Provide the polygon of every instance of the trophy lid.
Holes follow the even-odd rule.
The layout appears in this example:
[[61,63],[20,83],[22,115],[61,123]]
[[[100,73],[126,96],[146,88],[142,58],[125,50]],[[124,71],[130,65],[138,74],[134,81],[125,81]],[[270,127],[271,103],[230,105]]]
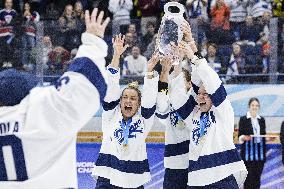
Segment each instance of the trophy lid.
[[[184,14],[185,10],[183,5],[177,2],[169,2],[165,4],[164,7],[164,11],[167,15],[176,16],[182,16]],[[177,7],[179,10],[179,12],[175,13],[174,12],[170,12],[169,8],[171,7]]]

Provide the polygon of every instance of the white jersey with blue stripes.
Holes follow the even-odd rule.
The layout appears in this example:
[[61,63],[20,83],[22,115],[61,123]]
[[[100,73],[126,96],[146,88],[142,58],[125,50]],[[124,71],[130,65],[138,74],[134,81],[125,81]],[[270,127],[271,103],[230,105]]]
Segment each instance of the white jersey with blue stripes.
[[[227,97],[226,91],[217,74],[207,63],[205,59],[200,59],[192,74],[192,80],[193,90],[191,95],[185,95],[179,88],[184,87],[183,81],[180,77],[180,82],[176,82],[175,88],[169,94],[174,108],[190,128],[189,162],[188,185],[191,186],[203,186],[211,184],[221,180],[233,174],[240,186],[244,182],[247,174],[246,168],[233,142],[234,122],[234,114],[233,109]],[[205,125],[204,134],[201,138],[200,131],[200,118],[201,114],[194,97],[198,92],[199,86],[203,84],[212,101],[213,105],[211,109],[208,112],[208,119]]]
[[66,73],[59,79],[55,85],[44,87],[35,87],[30,93],[20,104],[12,107],[0,107],[0,125],[1,129],[0,140],[0,189],[41,189],[78,188],[77,182],[76,159],[76,143],[77,133],[92,117],[100,107],[100,99],[102,100],[106,93],[106,85],[104,77],[105,67],[105,62],[104,58],[107,53],[107,45],[102,39],[91,34],[84,33],[82,36],[82,44],[79,49],[76,57]]
[[170,103],[168,95],[164,92],[159,92],[157,100],[157,109],[156,116],[165,127],[165,140],[164,163],[164,167],[171,169],[188,169],[188,162],[189,140],[190,136],[189,127],[186,126],[185,123],[176,111],[175,111]]
[[154,122],[154,114],[156,110],[156,101],[158,90],[158,84],[159,76],[152,79],[147,79],[145,76],[143,89],[142,93],[141,108],[137,114],[132,118],[129,129],[127,148],[123,146],[123,142],[124,138],[122,124],[123,117],[121,113],[120,104],[121,88],[120,90],[119,81],[120,76],[119,71],[109,67],[107,72],[108,88],[106,96],[103,103],[102,126],[103,136],[102,144],[99,155],[92,173],[95,178],[99,176],[110,180],[110,184],[124,188],[136,188],[143,185],[151,180],[151,178],[147,156],[145,140]]

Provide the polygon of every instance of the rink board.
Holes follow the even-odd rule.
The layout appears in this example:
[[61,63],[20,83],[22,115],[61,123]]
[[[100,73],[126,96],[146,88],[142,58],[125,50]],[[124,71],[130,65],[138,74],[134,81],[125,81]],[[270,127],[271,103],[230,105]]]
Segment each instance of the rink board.
[[[282,163],[282,159],[281,144],[267,144],[267,159],[262,176],[261,184],[262,183],[261,189],[284,189],[284,167]],[[100,147],[100,143],[77,143],[77,163],[78,179],[79,189],[91,189],[95,188],[95,180],[91,177],[90,173],[94,163],[97,159]],[[147,145],[147,149],[150,167],[152,177],[152,181],[145,186],[145,189],[161,189],[162,187],[164,172],[163,162],[164,144],[151,143]]]

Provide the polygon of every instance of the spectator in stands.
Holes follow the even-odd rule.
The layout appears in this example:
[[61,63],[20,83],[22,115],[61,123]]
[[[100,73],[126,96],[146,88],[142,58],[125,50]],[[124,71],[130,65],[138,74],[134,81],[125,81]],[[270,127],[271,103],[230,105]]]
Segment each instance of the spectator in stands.
[[213,7],[212,8],[211,13],[212,17],[211,28],[214,29],[222,28],[224,30],[229,30],[230,28],[229,19],[230,15],[230,11],[229,7],[225,4],[224,0],[217,0],[216,3],[217,4]]
[[6,63],[4,64],[8,67],[12,67],[13,62],[11,62],[11,57],[12,59],[14,53],[13,46],[13,40],[15,36],[14,33],[14,25],[15,27],[13,20],[15,20],[17,13],[13,8],[13,1],[11,0],[5,0],[4,3],[5,8],[1,10],[0,11],[0,70],[3,65],[5,61]]
[[[208,24],[207,5],[207,0],[187,0],[186,3],[186,5],[188,12],[190,18],[197,19],[197,27],[198,25],[197,34],[198,38],[197,42],[199,46],[203,44],[206,40],[207,42],[206,35],[208,28]],[[193,22],[195,21],[193,20],[192,20]]]
[[144,76],[145,75],[145,71],[147,66],[147,61],[146,57],[142,56],[140,53],[140,48],[137,46],[133,46],[131,55],[127,56],[124,60],[123,67],[123,76],[132,75],[140,76]]
[[84,16],[85,18],[84,13],[83,6],[81,2],[82,1],[77,1],[74,6],[74,13],[76,18],[80,20],[84,20]]
[[147,32],[142,38],[142,43],[141,50],[143,54],[146,50],[148,46],[152,41],[155,34],[155,24],[152,22],[148,22],[147,25]]
[[284,17],[284,1],[282,0],[274,0],[272,4],[273,12],[273,16],[280,17]]
[[140,45],[140,40],[138,32],[136,28],[136,25],[133,23],[129,25],[127,29],[127,33],[131,33],[132,34],[134,43],[138,44],[139,43]]
[[137,45],[135,40],[134,39],[133,34],[131,33],[126,33],[125,38],[125,45],[128,45],[128,47],[123,54],[122,57],[125,58],[125,57],[130,55],[131,54],[132,48],[133,46]]
[[[77,1],[74,6],[74,12],[77,24],[77,27],[80,28],[79,31],[80,29],[79,33],[81,34],[85,29],[85,17],[82,3],[80,2],[82,1]],[[79,39],[79,43],[80,43],[80,39]],[[80,36],[78,36],[79,38],[80,38]]]
[[30,61],[30,59],[31,53],[36,44],[36,36],[37,28],[36,23],[39,21],[40,17],[38,12],[31,10],[30,2],[29,4],[28,2],[24,4],[23,17],[23,26],[24,32],[22,36],[22,63],[23,67],[27,70],[33,70],[33,65]]
[[274,0],[249,0],[248,14],[252,16],[254,19],[261,18],[265,12],[268,12],[271,16],[272,14],[272,9],[271,2]]
[[47,65],[49,66],[49,72],[53,74],[59,74],[63,73],[64,69],[65,68],[66,68],[71,56],[69,52],[65,49],[63,47],[57,46],[59,47],[55,47],[50,53],[49,51],[48,58],[49,58],[48,61]]
[[250,45],[255,46],[257,41],[260,39],[261,27],[260,25],[254,22],[252,16],[247,16],[245,22],[245,24],[242,28],[241,26],[240,35],[240,40],[241,40],[243,45]]
[[280,140],[282,147],[282,161],[284,166],[284,121],[283,121],[281,126],[280,135]]
[[259,115],[260,103],[257,98],[251,98],[248,104],[249,110],[246,115],[240,118],[239,125],[239,131],[238,135],[239,139],[239,143],[241,144],[241,156],[246,166],[248,173],[246,180],[244,184],[244,189],[260,189],[260,180],[266,158],[266,142],[265,137],[252,137],[249,135],[266,135],[266,128],[265,119]]
[[242,52],[241,51],[241,46],[237,43],[233,43],[232,45],[233,51],[230,57],[230,59],[229,63],[227,67],[226,81],[230,80],[231,79],[235,79],[230,76],[238,76],[240,74],[244,74],[245,72],[245,58]]
[[187,0],[186,3],[186,5],[190,18],[197,18],[201,17],[205,19],[206,20],[208,19],[207,12],[207,0]]
[[155,25],[157,22],[157,17],[159,10],[160,0],[139,0],[138,3],[138,8],[141,12],[141,29],[142,35],[145,35],[147,32],[147,23],[150,22],[154,23]]
[[262,45],[267,43],[269,39],[269,35],[270,33],[269,28],[269,24],[271,17],[271,13],[269,12],[264,12],[262,17],[259,18],[259,23],[262,28],[262,32],[260,34],[261,37],[260,40],[257,41],[257,44]]
[[220,58],[216,55],[217,49],[217,48],[216,44],[209,44],[207,48],[207,53],[206,57],[205,57],[208,63],[213,70],[217,72],[215,73],[219,73],[221,69],[221,63]]
[[136,38],[138,36],[136,28],[136,25],[133,23],[132,23],[128,25],[127,32],[130,33],[132,33]]
[[224,0],[217,0],[216,3],[216,5],[212,7],[211,14],[212,18],[211,25],[211,30],[208,37],[210,42],[216,43],[217,45],[222,44],[229,44],[233,41],[232,36],[230,32],[230,25],[229,21],[230,15],[230,10],[228,6],[224,3]]
[[129,25],[130,23],[130,11],[131,11],[133,7],[133,3],[132,0],[110,0],[109,3],[109,8],[108,6],[109,11],[113,14],[112,27],[112,32],[113,36],[116,35],[118,35],[120,32],[120,27],[124,25]]
[[241,27],[243,27],[247,14],[248,0],[241,0],[243,1],[237,0],[231,0],[229,5],[231,10],[230,13],[230,18],[229,18],[232,34],[233,32],[236,41],[239,41],[240,39],[240,33]]
[[270,62],[270,46],[267,42],[267,44],[263,45],[262,52],[262,72],[263,74],[267,74],[268,72],[268,70]]
[[[96,7],[91,7],[91,5],[90,5],[92,1],[91,1],[89,0],[77,0],[77,2],[80,2],[82,6],[82,9],[85,10],[91,10],[91,8],[95,8]],[[97,2],[95,1],[93,1],[93,2]],[[101,10],[100,8],[99,10]]]
[[62,46],[69,51],[70,51],[75,48],[78,48],[81,42],[80,38],[81,34],[84,29],[80,24],[80,23],[76,18],[73,11],[73,6],[71,5],[66,5],[63,15],[59,18],[60,36],[60,41]]

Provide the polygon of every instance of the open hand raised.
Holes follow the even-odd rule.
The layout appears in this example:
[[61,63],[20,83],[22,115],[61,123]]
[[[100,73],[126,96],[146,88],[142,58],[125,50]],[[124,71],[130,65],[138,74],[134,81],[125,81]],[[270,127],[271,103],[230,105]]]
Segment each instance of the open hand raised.
[[112,40],[114,52],[114,56],[118,56],[120,57],[125,51],[129,46],[128,44],[124,45],[125,40],[125,36],[120,34],[118,35],[115,36],[115,38],[114,36]]
[[109,16],[108,18],[107,18],[103,21],[104,12],[102,11],[100,12],[98,16],[97,17],[98,10],[99,9],[95,8],[90,17],[90,12],[87,10],[85,13],[85,14],[86,32],[102,38],[104,37],[105,30],[110,20]]

